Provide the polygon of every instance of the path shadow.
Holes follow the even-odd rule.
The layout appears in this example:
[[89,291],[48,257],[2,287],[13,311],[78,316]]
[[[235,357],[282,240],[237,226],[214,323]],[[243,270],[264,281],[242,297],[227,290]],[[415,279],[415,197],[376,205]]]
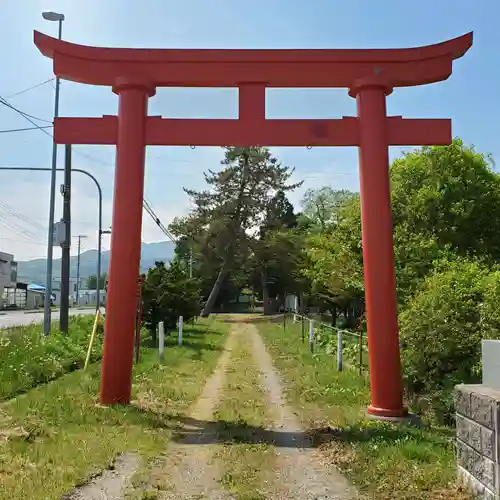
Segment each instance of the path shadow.
[[308,448],[312,447],[312,443],[306,432],[300,431],[293,432],[287,431],[271,430],[247,424],[246,422],[238,422],[221,420],[205,421],[194,419],[190,417],[182,416],[177,418],[178,426],[175,430],[171,439],[175,442],[179,442],[186,444],[200,445],[219,444],[231,445],[240,444],[263,444],[272,445],[279,448]]
[[[139,425],[145,425],[152,428],[163,428],[172,430],[171,441],[189,445],[224,444],[228,445],[247,444],[265,444],[272,445],[278,448],[315,448],[331,442],[344,442],[349,444],[373,441],[379,443],[383,442],[394,443],[410,438],[414,438],[420,441],[427,441],[426,437],[419,428],[409,425],[391,424],[387,423],[379,425],[366,427],[366,423],[361,422],[350,426],[343,427],[335,427],[327,426],[311,428],[301,431],[290,431],[265,429],[259,426],[250,425],[245,422],[220,420],[199,420],[183,415],[173,415],[158,413],[151,410],[133,406],[133,411]],[[449,436],[442,434],[443,445],[449,440]],[[437,436],[433,435],[432,440],[435,444]]]
[[226,315],[222,314],[216,315],[218,320],[229,323],[257,323],[261,322],[270,323],[283,323],[283,314],[264,315],[261,313],[233,313]]

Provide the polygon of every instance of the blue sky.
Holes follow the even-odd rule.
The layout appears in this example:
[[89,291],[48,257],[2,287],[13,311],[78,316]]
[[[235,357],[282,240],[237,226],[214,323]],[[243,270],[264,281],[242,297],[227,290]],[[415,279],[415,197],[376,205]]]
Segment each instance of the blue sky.
[[[454,73],[448,81],[424,87],[397,90],[388,99],[389,114],[427,118],[453,118],[453,132],[478,149],[500,159],[500,97],[494,94],[500,87],[500,34],[498,26],[500,4],[499,0],[421,0],[417,2],[389,0],[359,0],[350,2],[330,0],[255,0],[251,2],[220,0],[86,0],[81,2],[65,0],[2,0],[0,7],[0,95],[27,113],[50,121],[53,111],[53,83],[47,84],[16,96],[11,96],[52,76],[51,62],[39,54],[32,42],[33,28],[56,36],[57,25],[41,19],[42,10],[55,10],[66,14],[63,38],[77,43],[101,46],[180,48],[373,48],[420,46],[439,42],[474,30],[474,45],[467,55],[454,65]],[[45,256],[49,187],[48,173],[1,172],[0,190],[0,249],[15,254],[18,260]],[[218,166],[222,151],[217,148],[157,148],[147,148],[145,196],[165,224],[188,210],[188,200],[181,187],[203,188],[203,171]],[[358,189],[357,152],[355,148],[275,148],[274,152],[283,162],[296,167],[296,179],[305,179],[304,188],[291,197],[297,205],[304,189],[329,184],[336,188]],[[291,90],[268,90],[267,116],[277,118],[331,118],[355,114],[355,103],[344,90]],[[172,117],[237,117],[237,93],[230,89],[161,89],[150,102],[149,113]],[[51,140],[38,130],[25,132],[0,134],[0,166],[50,167]],[[61,116],[97,116],[117,113],[117,98],[109,89],[63,82],[61,90]],[[114,157],[113,147],[80,146],[73,160],[74,168],[83,168],[94,174],[103,186],[105,225],[111,222]],[[87,234],[86,248],[94,248],[96,241],[97,207],[95,188],[89,180],[75,174],[73,178],[73,234]],[[0,130],[30,126],[22,117],[2,105],[0,109]],[[145,214],[143,229],[143,241],[163,240],[163,235]],[[56,220],[61,216],[61,199],[57,195]],[[60,148],[59,161],[63,167],[63,152]],[[401,153],[393,147],[391,158]]]

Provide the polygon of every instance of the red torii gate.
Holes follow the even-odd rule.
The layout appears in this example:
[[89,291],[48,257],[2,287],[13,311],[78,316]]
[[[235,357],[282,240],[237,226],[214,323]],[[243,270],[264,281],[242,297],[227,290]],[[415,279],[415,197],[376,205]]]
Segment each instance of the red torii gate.
[[[462,57],[472,45],[472,33],[436,45],[406,49],[332,50],[220,50],[99,48],[72,44],[35,32],[34,41],[42,54],[54,60],[54,73],[61,78],[81,83],[110,86],[119,97],[119,115],[99,118],[57,118],[54,128],[55,142],[61,144],[104,144],[117,146],[108,293],[100,399],[103,404],[130,402],[134,336],[137,280],[140,257],[145,150],[146,145],[253,146],[359,146],[363,252],[369,351],[371,394],[370,414],[380,417],[401,417],[407,413],[403,405],[397,319],[388,161],[388,145],[445,145],[451,142],[451,121],[447,119],[404,119],[400,116],[386,117],[386,97],[395,87],[416,86],[445,80],[451,75],[453,60]],[[239,89],[239,119],[171,119],[147,115],[148,98],[154,95],[157,87],[231,87]],[[265,119],[265,91],[267,87],[296,88],[348,88],[350,96],[357,99],[358,116],[323,120]]]

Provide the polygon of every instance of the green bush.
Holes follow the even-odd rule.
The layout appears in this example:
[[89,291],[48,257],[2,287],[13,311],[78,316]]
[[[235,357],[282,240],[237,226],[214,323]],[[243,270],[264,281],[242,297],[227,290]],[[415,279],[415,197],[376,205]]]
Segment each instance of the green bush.
[[167,329],[175,328],[179,316],[183,316],[184,323],[188,321],[199,313],[201,306],[201,292],[198,280],[188,277],[186,271],[178,260],[174,260],[167,266],[162,262],[156,262],[155,267],[149,269],[144,283],[143,294],[143,322],[154,333],[159,322],[163,321]]
[[[66,373],[82,367],[85,359],[94,320],[94,316],[71,316],[69,326],[69,335],[65,336],[57,330],[53,330],[50,336],[44,336],[41,325],[32,325],[16,327],[0,330],[0,401],[8,399],[27,391],[31,388],[54,379]],[[91,360],[100,359],[102,353],[103,325],[100,323],[92,352]]]
[[426,278],[419,290],[408,302],[399,319],[403,367],[407,390],[410,397],[418,398],[425,395],[439,419],[448,423],[452,417],[453,409],[452,393],[454,385],[461,383],[474,383],[479,381],[481,376],[481,339],[498,336],[500,317],[496,308],[500,294],[500,274],[477,262],[460,259],[455,262],[441,263],[437,270]]

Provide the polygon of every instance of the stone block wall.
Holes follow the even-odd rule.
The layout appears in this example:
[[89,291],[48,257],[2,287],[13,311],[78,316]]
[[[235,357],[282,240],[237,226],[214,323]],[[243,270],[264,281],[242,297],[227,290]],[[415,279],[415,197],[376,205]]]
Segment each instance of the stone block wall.
[[494,500],[500,500],[500,392],[482,385],[458,385],[456,389],[457,462],[459,480],[468,486],[471,490],[482,498]]

